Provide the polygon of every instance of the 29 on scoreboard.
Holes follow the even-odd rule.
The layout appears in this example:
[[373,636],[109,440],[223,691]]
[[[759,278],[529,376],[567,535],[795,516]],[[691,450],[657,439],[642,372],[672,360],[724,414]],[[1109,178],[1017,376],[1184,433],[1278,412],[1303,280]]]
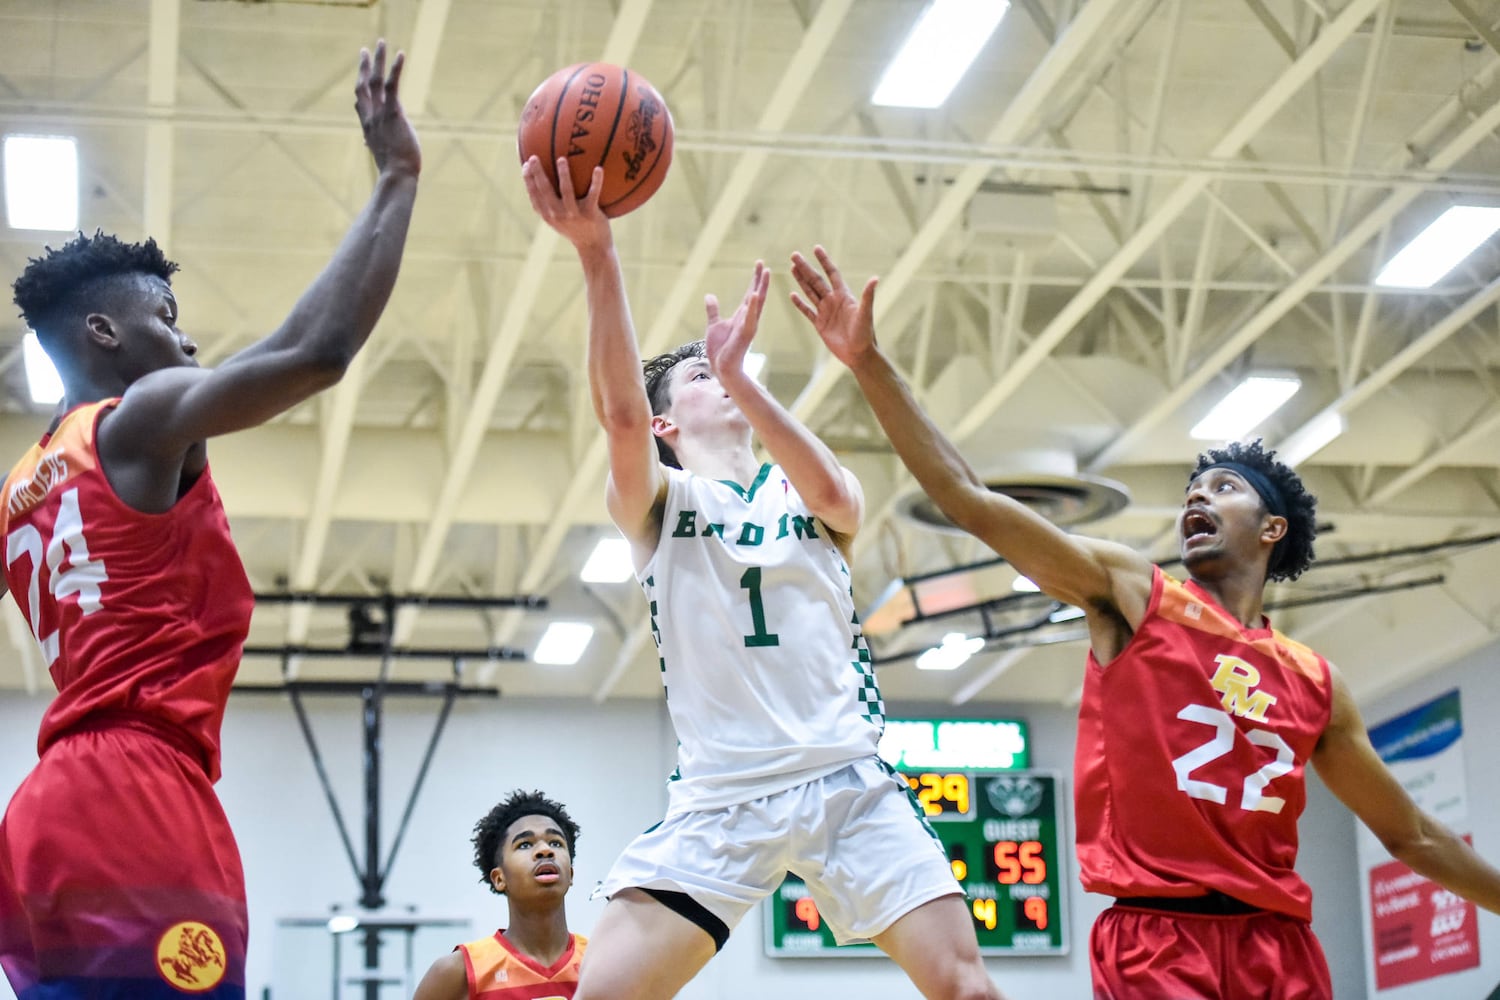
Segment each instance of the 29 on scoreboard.
[[[966,902],[983,955],[1058,954],[1067,951],[1066,893],[1058,845],[1062,833],[1060,783],[1054,774],[1035,771],[990,772],[950,769],[913,769],[897,766],[948,855],[954,874],[967,894]],[[874,945],[837,947],[803,882],[790,874],[766,906],[766,953],[782,957],[879,954]]]

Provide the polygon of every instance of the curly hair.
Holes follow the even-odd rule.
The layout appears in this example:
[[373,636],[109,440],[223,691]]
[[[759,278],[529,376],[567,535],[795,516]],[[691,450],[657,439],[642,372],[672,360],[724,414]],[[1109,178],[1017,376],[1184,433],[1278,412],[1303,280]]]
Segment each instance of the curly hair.
[[14,302],[21,310],[20,315],[46,345],[57,343],[58,328],[70,313],[81,314],[88,310],[93,300],[111,293],[121,278],[136,275],[156,276],[169,285],[171,276],[180,266],[166,257],[152,238],[140,243],[126,243],[97,229],[92,237],[82,233],[59,248],[45,247],[43,256],[29,259],[28,265],[13,284]]
[[544,815],[556,822],[564,835],[570,857],[576,856],[575,846],[580,830],[561,803],[546,797],[542,792],[517,790],[493,808],[475,825],[472,840],[475,848],[474,862],[481,874],[481,882],[490,885],[495,892],[489,873],[498,864],[504,836],[510,825],[520,818],[530,815]]
[[1267,567],[1267,580],[1296,580],[1314,560],[1314,541],[1317,533],[1316,512],[1317,497],[1306,490],[1301,479],[1292,468],[1275,459],[1276,452],[1265,450],[1260,438],[1248,443],[1233,442],[1220,449],[1211,449],[1199,455],[1197,464],[1189,477],[1190,484],[1206,469],[1220,463],[1231,462],[1246,466],[1264,476],[1280,494],[1285,507],[1284,516],[1288,525],[1286,533],[1274,547]]
[[[683,345],[672,351],[657,355],[643,362],[645,385],[653,416],[662,413],[671,405],[670,372],[679,364],[690,359],[701,359],[706,357],[705,340],[698,340]],[[681,468],[680,464],[671,448],[660,439],[656,438],[658,454],[662,462],[672,468]]]

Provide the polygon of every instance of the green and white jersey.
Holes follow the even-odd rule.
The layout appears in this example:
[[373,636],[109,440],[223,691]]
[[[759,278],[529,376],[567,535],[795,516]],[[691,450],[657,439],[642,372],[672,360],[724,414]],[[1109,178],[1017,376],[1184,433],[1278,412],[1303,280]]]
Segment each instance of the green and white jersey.
[[637,574],[648,598],[668,706],[679,744],[678,767],[671,779],[668,813],[725,807],[765,796],[826,775],[859,758],[875,755],[885,712],[853,602],[848,568],[828,529],[812,515],[779,466],[765,464],[748,488],[671,469],[661,535],[651,561]]

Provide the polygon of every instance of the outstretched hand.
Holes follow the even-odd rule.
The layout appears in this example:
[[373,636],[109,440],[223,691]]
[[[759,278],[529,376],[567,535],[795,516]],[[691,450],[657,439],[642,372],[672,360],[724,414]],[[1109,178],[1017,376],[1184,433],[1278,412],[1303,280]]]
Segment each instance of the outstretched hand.
[[866,283],[861,296],[857,299],[845,284],[838,269],[822,246],[814,246],[814,252],[824,273],[820,274],[799,252],[792,255],[792,273],[802,294],[791,293],[791,302],[813,325],[823,342],[840,362],[851,368],[875,347],[873,320],[873,301],[878,278],[872,277]]
[[543,221],[574,245],[580,251],[611,246],[612,236],[609,219],[598,205],[603,186],[603,168],[594,166],[589,188],[581,199],[575,195],[566,158],[559,158],[555,166],[562,183],[554,186],[537,156],[533,155],[523,164],[522,175],[533,208]]
[[368,49],[361,49],[355,93],[355,105],[366,143],[380,172],[390,171],[417,176],[421,166],[421,150],[415,131],[405,114],[399,99],[399,83],[404,63],[404,53],[398,52],[391,63],[390,72],[386,75],[386,42],[382,39],[377,41],[373,57]]
[[711,369],[722,384],[726,372],[735,373],[742,372],[745,356],[758,328],[758,324],[768,291],[770,273],[762,261],[756,261],[750,285],[738,308],[729,317],[721,317],[717,298],[711,294],[704,297],[708,323],[705,334],[705,354]]

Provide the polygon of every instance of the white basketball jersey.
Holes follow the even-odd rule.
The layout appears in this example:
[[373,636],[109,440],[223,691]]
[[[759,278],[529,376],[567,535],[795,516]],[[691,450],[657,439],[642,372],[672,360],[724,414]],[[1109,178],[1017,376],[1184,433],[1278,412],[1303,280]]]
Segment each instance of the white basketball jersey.
[[884,710],[853,602],[848,569],[826,526],[812,515],[779,466],[764,464],[749,488],[670,469],[661,535],[651,561],[637,574],[648,598],[668,706],[679,744],[678,767],[671,779],[668,813],[724,807],[768,795],[823,776],[857,759],[875,754],[884,723]]

